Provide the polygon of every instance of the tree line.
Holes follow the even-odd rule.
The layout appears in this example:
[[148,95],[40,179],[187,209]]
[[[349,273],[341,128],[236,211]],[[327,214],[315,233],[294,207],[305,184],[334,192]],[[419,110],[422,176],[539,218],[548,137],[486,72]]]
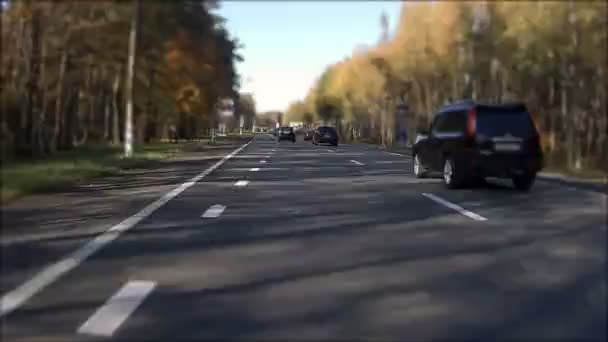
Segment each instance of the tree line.
[[405,118],[410,139],[414,138],[415,129],[429,125],[433,114],[441,105],[456,99],[473,99],[493,103],[512,101],[524,101],[534,116],[542,135],[543,147],[550,163],[573,169],[588,168],[608,168],[608,117],[607,113],[608,67],[607,59],[608,23],[607,3],[603,1],[513,2],[478,1],[403,2],[396,33],[389,34],[386,16],[381,17],[381,37],[375,46],[355,50],[351,56],[328,67],[302,100],[290,104],[286,114],[289,119],[308,122],[319,120],[336,125],[344,139],[366,141],[388,145],[395,143],[395,130],[400,120],[396,107],[407,103],[408,109]]
[[225,19],[214,13],[218,6],[217,1],[146,1],[137,6],[137,1],[43,1],[21,0],[17,1],[3,1],[0,14],[2,47],[0,90],[2,110],[0,133],[3,159],[19,156],[43,156],[88,143],[108,143],[119,144],[123,141],[125,120],[125,100],[130,97],[127,87],[129,79],[128,53],[130,32],[137,29],[136,52],[132,76],[133,94],[133,138],[136,143],[142,144],[154,139],[168,138],[172,131],[181,138],[193,138],[216,126],[219,99],[231,98],[246,113],[251,113],[251,98],[240,99],[238,89],[240,81],[234,64],[242,59],[237,50],[243,46],[224,28]]

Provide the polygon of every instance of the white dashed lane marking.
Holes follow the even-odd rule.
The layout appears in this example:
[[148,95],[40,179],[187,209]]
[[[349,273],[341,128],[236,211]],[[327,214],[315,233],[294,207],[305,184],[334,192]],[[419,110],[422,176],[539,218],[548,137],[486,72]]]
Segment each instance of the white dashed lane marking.
[[249,183],[249,181],[245,180],[240,180],[235,183],[234,182],[234,186],[240,187],[244,187],[248,185]]
[[456,211],[465,216],[478,221],[485,221],[488,220],[484,217],[463,208],[455,204],[441,198],[432,194],[426,193],[422,193],[422,195],[438,203]]
[[223,213],[226,208],[227,207],[219,204],[215,204],[210,207],[202,214],[201,218],[216,218],[220,216]]
[[354,160],[351,160],[349,161],[357,165],[366,165],[358,161]]
[[83,262],[89,257],[116,239],[124,232],[130,229],[175,197],[208,175],[228,160],[232,158],[251,143],[250,141],[235,150],[202,172],[161,197],[148,205],[140,211],[108,229],[73,252],[56,262],[47,267],[26,282],[2,296],[0,310],[0,317],[6,315],[18,308],[33,296],[58,279],[75,268]]
[[249,171],[254,172],[256,172],[260,170],[260,168],[252,168],[250,169],[249,170]]
[[389,161],[375,161],[376,164],[401,164],[410,163],[406,160],[393,160]]
[[261,159],[260,163],[264,164],[268,162],[266,160],[262,160]]
[[82,334],[107,337],[111,336],[134,311],[151,292],[154,288],[156,283],[147,281],[130,281],[125,285],[100,308],[84,323],[78,328],[77,333]]

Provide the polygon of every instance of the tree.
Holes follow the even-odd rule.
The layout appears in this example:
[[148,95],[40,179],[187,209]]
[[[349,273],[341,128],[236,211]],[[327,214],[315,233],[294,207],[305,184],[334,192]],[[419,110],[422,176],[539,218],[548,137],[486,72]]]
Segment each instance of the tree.
[[126,81],[126,107],[125,111],[126,115],[125,122],[124,153],[125,157],[132,157],[133,121],[133,84],[135,69],[135,65],[137,49],[137,34],[140,18],[140,0],[133,0],[133,10],[131,26],[129,38],[129,50]]
[[475,98],[485,102],[524,101],[532,112],[541,131],[542,142],[549,165],[574,169],[587,167],[608,169],[608,137],[608,116],[602,114],[606,112],[608,81],[607,47],[608,37],[608,5],[604,2],[446,2],[404,2],[395,34],[387,39],[387,21],[381,16],[381,40],[374,46],[356,49],[350,57],[330,65],[324,70],[302,101],[311,107],[322,120],[333,120],[333,113],[341,113],[340,122],[352,137],[390,145],[393,141],[391,134],[395,124],[393,113],[396,103],[407,101],[410,114],[407,118],[409,127],[427,126],[438,107],[459,98]]
[[235,110],[235,118],[240,121],[241,116],[245,127],[245,128],[252,127],[254,121],[256,116],[256,105],[255,100],[252,94],[248,93],[243,93],[245,94],[240,94],[237,103]]
[[[210,12],[218,5],[214,2],[151,2],[141,7],[139,16],[137,60],[132,69],[128,68],[129,34],[134,16],[132,2],[67,0],[59,2],[29,1],[12,1],[0,11],[3,58],[0,62],[1,80],[3,159],[16,155],[51,153],[87,143],[118,143],[126,127],[127,101],[131,92],[131,110],[134,131],[132,135],[135,143],[142,143],[151,139],[166,137],[170,124],[200,130],[213,124],[214,117],[212,110],[221,98],[235,98],[238,91],[238,78],[234,63],[242,58],[238,53],[240,44],[224,27],[222,18]],[[190,113],[184,117],[177,114],[187,108]]]

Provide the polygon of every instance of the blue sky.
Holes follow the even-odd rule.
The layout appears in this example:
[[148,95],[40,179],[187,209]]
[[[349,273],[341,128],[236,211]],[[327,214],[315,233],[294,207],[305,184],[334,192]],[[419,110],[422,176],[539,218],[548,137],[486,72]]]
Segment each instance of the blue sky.
[[289,1],[222,1],[218,13],[227,19],[226,25],[233,36],[237,37],[246,46],[241,52],[246,61],[237,65],[244,82],[242,91],[253,93],[257,104],[258,111],[277,110],[284,110],[291,101],[302,99],[326,66],[338,61],[351,54],[354,48],[361,45],[373,45],[378,41],[380,34],[380,16],[383,10],[387,13],[392,31],[398,21],[401,5],[400,1],[305,1],[301,2]]

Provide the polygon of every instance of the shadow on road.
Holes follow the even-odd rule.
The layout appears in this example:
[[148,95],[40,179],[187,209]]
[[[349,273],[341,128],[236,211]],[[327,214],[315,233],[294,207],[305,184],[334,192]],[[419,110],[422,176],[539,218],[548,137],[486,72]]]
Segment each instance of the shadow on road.
[[[257,188],[220,193],[201,187],[173,200],[86,262],[89,272],[85,279],[73,278],[79,287],[92,286],[90,296],[104,297],[91,284],[103,283],[116,274],[157,281],[159,286],[118,333],[118,338],[126,340],[174,339],[331,340],[577,340],[606,340],[606,234],[598,225],[597,198],[587,192],[565,197],[563,191],[542,187],[524,195],[505,185],[490,183],[474,191],[449,192],[459,202],[476,200],[482,203],[477,207],[491,219],[479,223],[421,197],[420,192],[439,192],[443,187],[435,182],[413,183],[408,171],[387,164],[372,171],[353,167],[340,171],[295,170],[255,174]],[[44,323],[28,328],[32,335],[47,336],[53,328],[53,317],[66,312],[86,317],[101,303],[76,299],[69,305],[29,307],[17,314],[16,318],[37,317]],[[84,232],[41,239],[34,246],[40,250],[56,244],[81,245],[97,234]],[[230,203],[224,215],[208,222],[199,218],[202,210],[215,203]],[[220,174],[205,179],[209,186],[225,186],[229,181]],[[76,216],[82,208],[61,208],[60,217]],[[11,258],[19,258],[18,248],[33,248],[31,242],[13,247]]]

